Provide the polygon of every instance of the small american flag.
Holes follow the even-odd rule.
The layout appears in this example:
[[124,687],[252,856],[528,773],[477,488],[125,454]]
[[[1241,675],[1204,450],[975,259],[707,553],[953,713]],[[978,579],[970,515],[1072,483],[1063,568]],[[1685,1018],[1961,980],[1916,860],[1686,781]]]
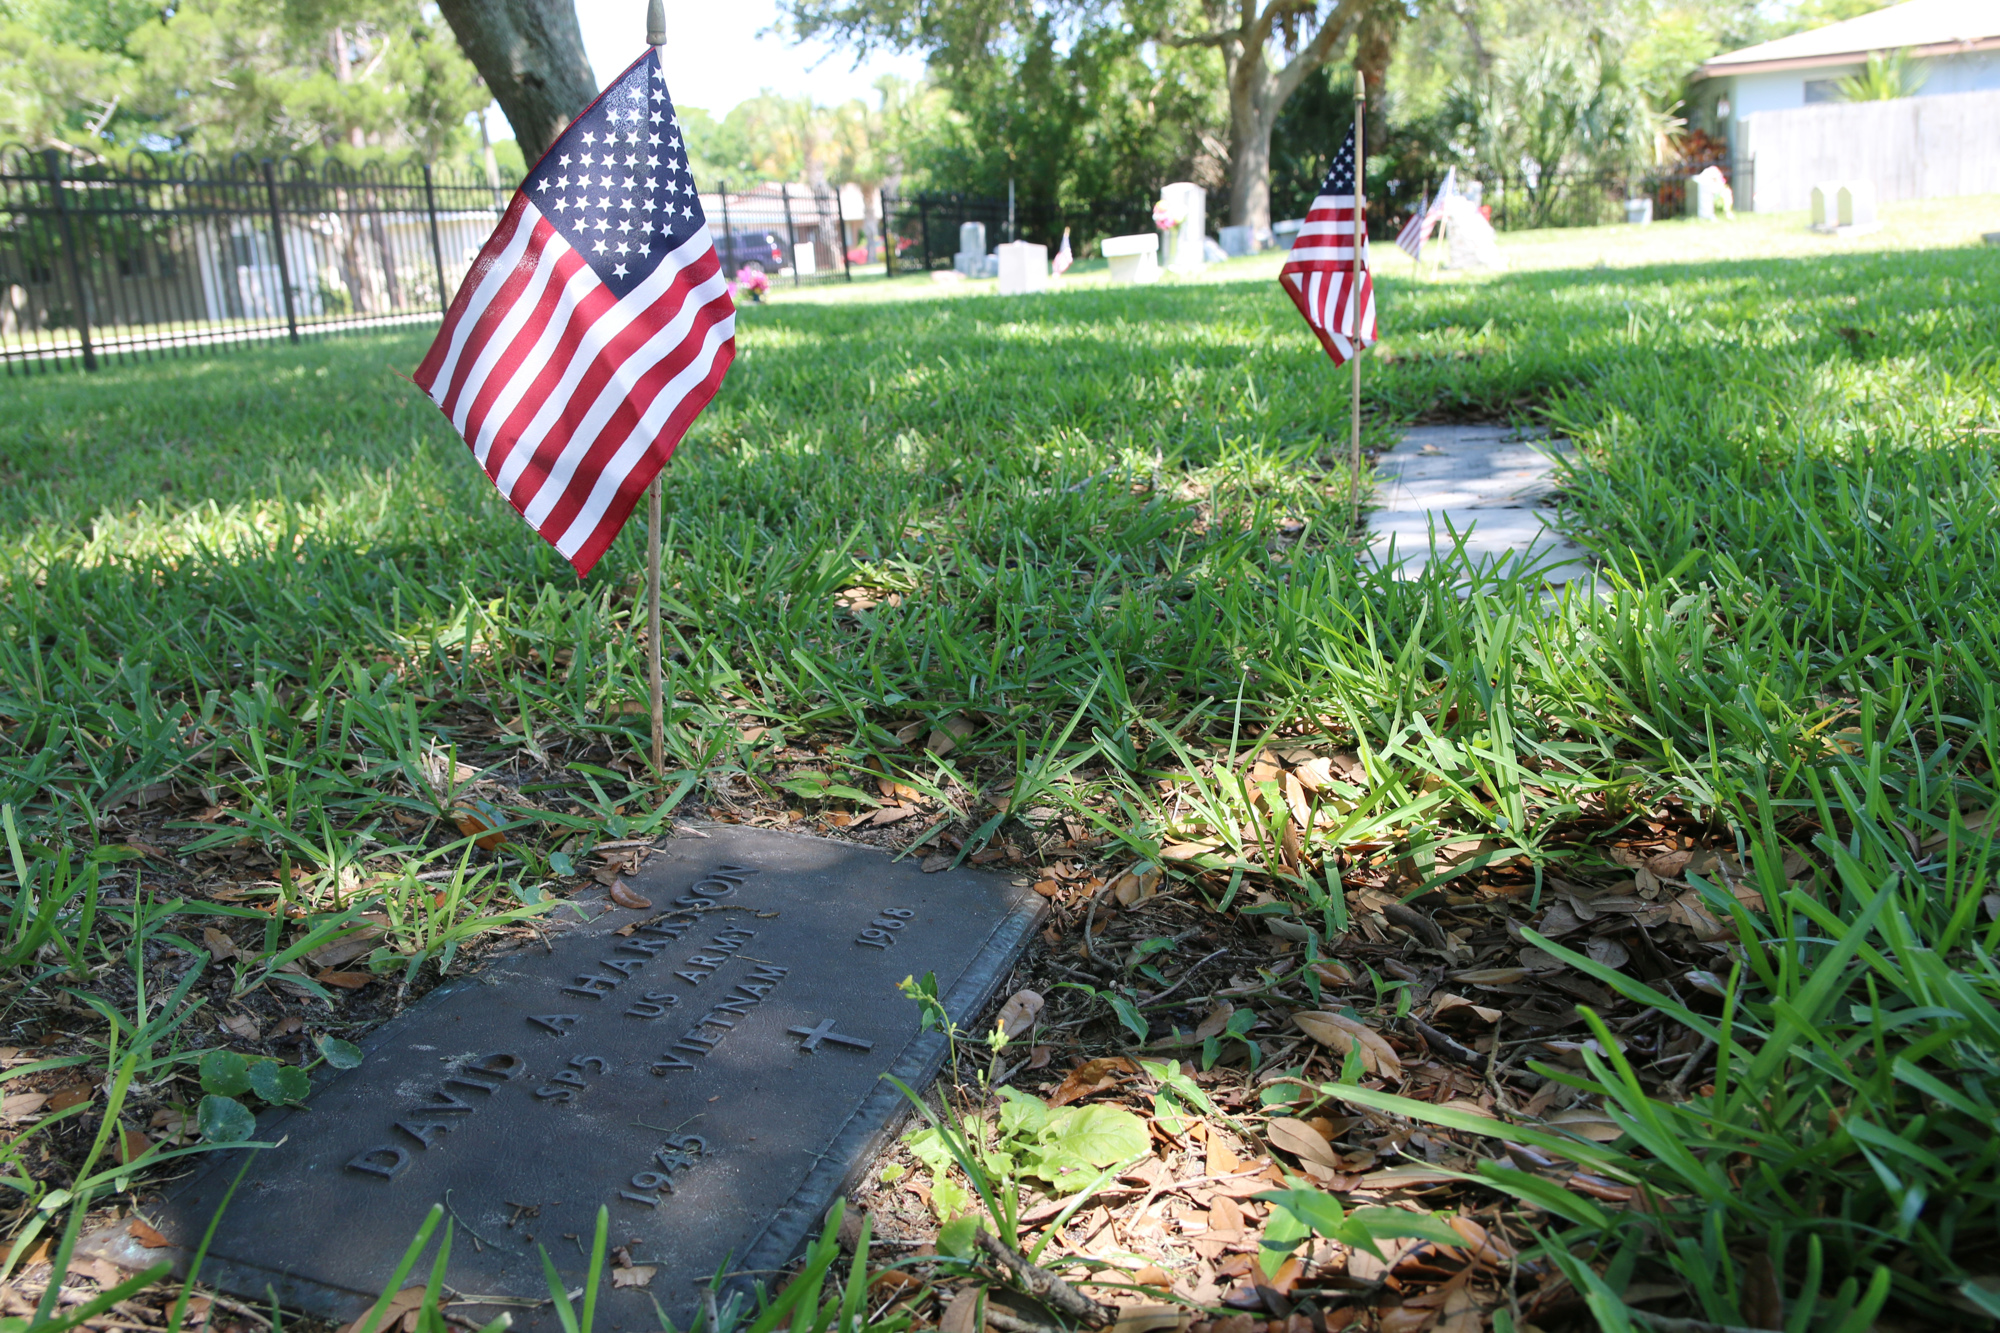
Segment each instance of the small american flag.
[[656,49],[629,66],[565,131],[529,174],[460,289],[414,381],[442,408],[504,498],[583,575],[598,561],[692,423],[715,395],[734,357],[734,307],[705,220]]
[[1052,262],[1053,272],[1058,276],[1062,276],[1073,263],[1073,256],[1070,239],[1070,230],[1066,226],[1059,249]]
[[1355,308],[1356,296],[1355,247],[1358,232],[1361,258],[1358,280],[1360,311],[1359,345],[1364,348],[1375,342],[1376,312],[1369,265],[1365,217],[1357,225],[1354,139],[1352,129],[1321,186],[1280,273],[1279,280],[1336,365],[1345,364],[1355,353]]
[[1446,177],[1435,200],[1420,199],[1419,207],[1399,233],[1394,243],[1414,260],[1420,261],[1422,248],[1436,224],[1442,218],[1444,201],[1455,191],[1455,167],[1449,169]]

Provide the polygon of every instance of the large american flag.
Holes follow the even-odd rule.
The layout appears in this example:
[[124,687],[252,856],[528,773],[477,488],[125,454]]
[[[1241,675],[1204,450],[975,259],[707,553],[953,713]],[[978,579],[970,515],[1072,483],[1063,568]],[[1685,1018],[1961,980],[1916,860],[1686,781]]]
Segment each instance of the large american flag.
[[1359,272],[1360,346],[1364,348],[1376,341],[1376,312],[1368,256],[1366,220],[1356,221],[1355,143],[1352,130],[1335,158],[1280,273],[1279,280],[1336,365],[1345,364],[1355,353],[1354,309],[1356,300],[1355,245],[1358,232],[1362,254]]
[[414,381],[442,408],[504,498],[583,575],[597,562],[691,424],[712,399],[734,357],[734,308],[706,223],[656,49],[627,68],[562,134],[525,180],[461,287]]

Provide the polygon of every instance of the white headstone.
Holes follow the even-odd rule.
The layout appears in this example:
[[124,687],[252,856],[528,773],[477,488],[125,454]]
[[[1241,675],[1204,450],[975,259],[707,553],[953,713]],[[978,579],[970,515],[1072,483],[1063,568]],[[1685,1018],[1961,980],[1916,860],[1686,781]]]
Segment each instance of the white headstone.
[[798,242],[794,244],[795,262],[795,271],[800,277],[816,275],[816,250],[813,242]]
[[1841,229],[1869,230],[1879,226],[1876,213],[1876,191],[1872,180],[1862,179],[1843,183],[1837,192],[1837,219]]
[[1443,222],[1449,245],[1449,257],[1444,267],[1452,269],[1497,269],[1505,266],[1499,251],[1496,232],[1474,202],[1466,196],[1450,196],[1443,203]]
[[999,291],[1001,295],[1018,295],[1047,290],[1049,275],[1048,252],[1045,245],[1023,241],[1001,244],[997,251]]
[[1830,231],[1837,227],[1837,193],[1840,187],[1838,182],[1827,181],[1813,184],[1810,194],[1810,226],[1815,230]]
[[1630,198],[1625,201],[1625,216],[1627,224],[1640,225],[1650,224],[1653,220],[1653,199],[1648,198]]
[[985,271],[988,254],[984,224],[976,221],[961,223],[958,250],[954,257],[954,269],[969,278],[980,278],[988,275]]
[[1289,250],[1306,223],[1301,218],[1275,222],[1272,227],[1272,241],[1275,246]]
[[1108,260],[1111,280],[1114,284],[1149,284],[1157,281],[1160,275],[1158,260],[1160,241],[1156,235],[1146,234],[1107,238],[1100,243],[1100,253]]
[[1237,226],[1226,226],[1220,229],[1219,239],[1222,250],[1231,258],[1247,256],[1256,252],[1255,229],[1247,224]]
[[1693,192],[1694,212],[1697,219],[1707,221],[1715,220],[1718,209],[1725,218],[1733,217],[1733,193],[1720,168],[1712,165],[1705,168],[1689,182],[1689,189]]
[[1197,272],[1206,264],[1203,243],[1206,237],[1205,192],[1200,186],[1187,182],[1177,182],[1163,187],[1162,198],[1172,215],[1181,220],[1165,237],[1163,258],[1168,270],[1178,273]]

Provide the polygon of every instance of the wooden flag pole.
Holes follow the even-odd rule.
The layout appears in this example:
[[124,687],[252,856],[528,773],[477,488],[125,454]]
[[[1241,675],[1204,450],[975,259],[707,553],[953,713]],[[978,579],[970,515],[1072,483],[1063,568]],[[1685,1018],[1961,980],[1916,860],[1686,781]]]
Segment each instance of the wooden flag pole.
[[[661,565],[662,561],[662,527],[663,469],[652,481],[648,489],[648,504],[650,525],[648,559],[650,708],[652,729],[651,755],[656,777],[664,779],[664,746],[665,716],[663,682]],[[666,40],[664,0],[649,0],[646,40],[656,49],[664,46]]]
[[1364,187],[1365,175],[1364,131],[1366,98],[1365,73],[1357,67],[1356,82],[1353,245],[1351,294],[1352,322],[1351,458],[1350,462],[1351,528],[1358,528],[1361,485],[1361,414],[1362,256],[1365,215]]

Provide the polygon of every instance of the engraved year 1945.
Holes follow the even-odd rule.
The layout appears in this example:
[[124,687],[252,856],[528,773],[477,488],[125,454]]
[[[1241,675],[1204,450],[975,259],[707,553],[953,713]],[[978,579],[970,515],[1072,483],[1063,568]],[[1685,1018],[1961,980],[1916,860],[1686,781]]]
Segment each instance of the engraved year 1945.
[[886,949],[895,942],[897,932],[902,931],[915,915],[914,910],[902,908],[890,908],[885,910],[865,927],[856,938],[856,944],[879,949]]

